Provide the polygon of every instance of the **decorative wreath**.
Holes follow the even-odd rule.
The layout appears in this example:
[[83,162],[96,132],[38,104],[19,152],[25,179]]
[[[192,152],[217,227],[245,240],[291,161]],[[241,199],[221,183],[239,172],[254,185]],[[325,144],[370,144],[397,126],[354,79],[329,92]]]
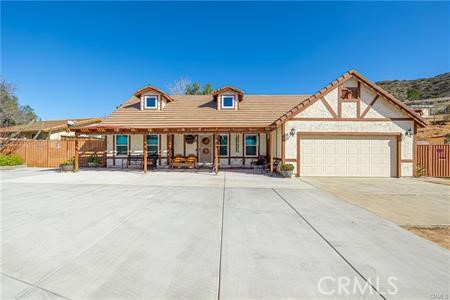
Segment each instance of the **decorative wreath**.
[[202,153],[206,155],[209,154],[209,149],[207,148],[203,148]]
[[187,144],[193,144],[195,141],[195,137],[192,135],[187,135],[185,138]]
[[[202,140],[202,142],[204,145],[208,145],[210,143],[210,139],[208,137],[204,137]],[[209,150],[208,151],[209,153]]]

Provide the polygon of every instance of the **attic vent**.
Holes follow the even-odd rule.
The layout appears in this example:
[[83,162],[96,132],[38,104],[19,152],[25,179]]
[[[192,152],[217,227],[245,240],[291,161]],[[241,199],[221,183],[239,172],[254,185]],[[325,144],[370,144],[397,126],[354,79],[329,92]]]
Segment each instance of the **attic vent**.
[[358,92],[358,88],[356,87],[344,87],[346,88],[342,88],[341,93],[341,99],[355,99],[359,98]]

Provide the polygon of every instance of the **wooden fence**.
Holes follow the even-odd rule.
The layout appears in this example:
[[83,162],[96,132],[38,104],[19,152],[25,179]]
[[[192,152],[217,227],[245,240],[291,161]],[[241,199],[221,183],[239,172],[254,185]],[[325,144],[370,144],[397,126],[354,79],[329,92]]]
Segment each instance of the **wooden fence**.
[[429,176],[434,177],[450,177],[450,144],[448,145],[417,145],[416,147],[417,167],[416,171],[417,175]]
[[[75,140],[17,140],[10,145],[4,152],[17,154],[24,159],[27,166],[32,167],[54,168],[59,166],[63,162],[70,159],[73,159],[75,155]],[[94,154],[101,158],[101,165],[106,166],[105,152],[106,146],[105,140],[81,139],[79,139],[79,161],[80,167],[87,166],[87,162],[89,157]]]

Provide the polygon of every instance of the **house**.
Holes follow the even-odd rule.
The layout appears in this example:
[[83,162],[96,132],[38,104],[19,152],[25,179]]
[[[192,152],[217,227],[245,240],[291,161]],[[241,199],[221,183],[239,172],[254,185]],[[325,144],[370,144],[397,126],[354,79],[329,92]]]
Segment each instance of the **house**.
[[19,125],[8,127],[2,129],[3,132],[7,132],[11,134],[17,135],[17,137],[29,139],[40,139],[59,140],[65,137],[75,137],[75,132],[72,130],[78,126],[82,126],[100,123],[103,120],[99,118],[84,118],[82,119],[76,119],[54,120],[39,121],[29,124]]
[[107,167],[119,167],[132,155],[142,155],[145,160],[143,167],[147,172],[147,157],[152,154],[157,157],[158,167],[167,167],[178,157],[194,156],[200,166],[214,166],[216,171],[220,168],[247,167],[261,156],[266,156],[272,169],[275,161],[294,164],[296,176],[344,176],[389,177],[412,176],[415,171],[415,146],[417,128],[427,125],[422,118],[404,104],[356,71],[350,70],[314,95],[247,95],[242,90],[229,86],[218,89],[211,95],[170,95],[150,85],[140,89],[100,124],[81,127],[77,132],[87,134],[97,133],[107,134]]

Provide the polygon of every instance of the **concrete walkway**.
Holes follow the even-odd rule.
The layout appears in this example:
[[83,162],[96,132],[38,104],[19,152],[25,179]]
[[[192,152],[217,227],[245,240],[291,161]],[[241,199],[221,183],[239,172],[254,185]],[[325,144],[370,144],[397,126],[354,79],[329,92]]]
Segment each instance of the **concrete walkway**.
[[[108,172],[83,171],[77,174],[69,174],[27,169],[0,172],[2,203],[2,299],[300,299],[429,299],[433,295],[449,295],[449,252],[396,226],[363,209],[340,200],[300,180],[289,180],[239,172],[221,172],[217,177],[205,172],[168,173]],[[370,282],[370,290],[352,292],[355,281],[362,286]],[[339,292],[337,281],[352,282]],[[390,283],[394,283],[397,291],[394,295],[387,293],[395,291]]]

